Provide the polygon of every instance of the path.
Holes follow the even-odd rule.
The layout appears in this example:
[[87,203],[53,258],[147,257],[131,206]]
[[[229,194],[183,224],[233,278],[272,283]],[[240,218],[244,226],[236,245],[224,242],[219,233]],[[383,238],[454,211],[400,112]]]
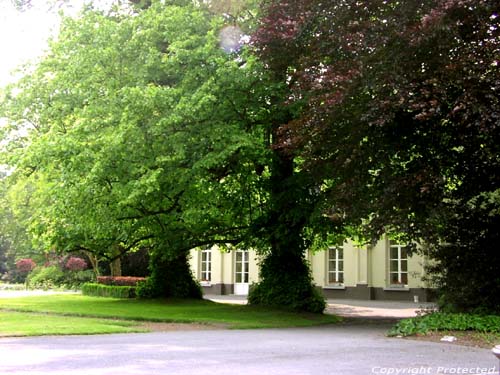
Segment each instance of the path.
[[[433,303],[418,303],[402,301],[384,301],[362,300],[338,299],[328,299],[326,313],[334,314],[345,317],[381,318],[405,318],[414,317],[421,310],[431,308],[435,306]],[[222,303],[243,304],[247,304],[247,300],[246,296],[227,295],[207,295],[203,298]]]

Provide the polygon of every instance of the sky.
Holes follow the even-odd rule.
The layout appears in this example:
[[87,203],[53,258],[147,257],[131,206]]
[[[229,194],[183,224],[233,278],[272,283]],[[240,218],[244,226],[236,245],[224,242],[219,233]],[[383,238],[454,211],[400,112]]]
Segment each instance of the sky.
[[0,0],[0,87],[14,79],[11,73],[17,66],[37,57],[41,55],[46,47],[48,38],[51,34],[51,30],[57,30],[58,20],[59,19],[57,14],[49,12],[46,6],[40,6],[45,2],[38,1],[34,1],[34,6],[22,12],[16,10],[12,4],[11,0]]
[[[14,80],[15,76],[12,75],[12,71],[22,64],[43,55],[44,51],[46,50],[49,37],[57,35],[59,20],[58,10],[63,9],[65,14],[72,15],[76,14],[86,0],[31,0],[32,6],[22,11],[17,10],[13,5],[11,0],[0,0],[0,87]],[[51,6],[57,3],[59,7]]]

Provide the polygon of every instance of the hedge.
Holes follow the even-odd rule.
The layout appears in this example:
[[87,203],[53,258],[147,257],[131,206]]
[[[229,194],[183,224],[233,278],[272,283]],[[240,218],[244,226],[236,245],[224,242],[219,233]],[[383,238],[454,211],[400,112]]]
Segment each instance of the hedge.
[[125,286],[136,286],[138,282],[143,281],[146,279],[144,277],[122,276],[98,276],[96,281],[100,284],[108,285]]
[[136,294],[136,287],[130,286],[124,286],[106,285],[94,283],[86,283],[82,285],[82,294],[89,296],[107,297],[120,298],[135,298]]

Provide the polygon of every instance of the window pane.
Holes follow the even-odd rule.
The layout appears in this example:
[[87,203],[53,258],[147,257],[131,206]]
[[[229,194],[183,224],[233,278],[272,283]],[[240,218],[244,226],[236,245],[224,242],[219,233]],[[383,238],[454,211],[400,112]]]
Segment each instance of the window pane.
[[390,276],[390,283],[393,284],[397,284],[398,282],[398,274],[396,273],[391,273]]
[[402,273],[401,275],[401,279],[402,283],[406,285],[407,283],[408,285],[408,274],[406,273]]
[[236,262],[241,262],[242,260],[243,253],[239,251],[237,252],[236,253]]
[[406,259],[408,256],[408,254],[407,247],[402,247],[401,250],[401,257],[402,259]]
[[249,281],[249,277],[248,273],[245,273],[244,276],[244,283],[248,283]]
[[344,263],[343,261],[339,261],[338,264],[338,271],[343,271],[344,267],[343,269],[343,263]]
[[340,283],[343,283],[344,281],[344,275],[343,273],[339,273],[338,276],[338,280],[336,280]]
[[334,283],[336,282],[335,277],[335,273],[329,273],[329,275],[328,282],[330,283]]
[[398,257],[398,247],[391,247],[390,250],[390,258],[393,259],[398,259],[399,255]]
[[241,262],[237,262],[236,265],[236,273],[242,273],[242,264]]
[[390,272],[394,272],[399,271],[398,261],[396,260],[391,260],[390,263]]
[[408,271],[407,264],[407,260],[401,260],[401,271],[406,272]]
[[331,260],[335,259],[335,257],[336,253],[335,248],[329,248],[329,252],[328,257],[329,255],[329,260]]
[[249,272],[249,264],[250,263],[246,262],[244,264],[244,272],[247,273]]
[[344,256],[344,254],[343,256],[344,252],[343,248],[338,248],[338,259],[343,260]]

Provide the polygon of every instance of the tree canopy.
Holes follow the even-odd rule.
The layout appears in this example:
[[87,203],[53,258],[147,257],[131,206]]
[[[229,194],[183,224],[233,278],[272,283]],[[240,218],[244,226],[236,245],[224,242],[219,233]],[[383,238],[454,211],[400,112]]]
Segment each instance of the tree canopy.
[[4,103],[4,111],[15,131],[23,135],[9,143],[9,163],[15,167],[11,197],[38,247],[45,249],[73,250],[82,249],[112,258],[119,253],[143,246],[174,253],[206,244],[241,242],[252,220],[261,215],[265,194],[261,190],[267,174],[263,170],[268,154],[259,125],[266,113],[263,93],[265,77],[258,74],[254,59],[226,53],[219,46],[219,31],[224,25],[224,20],[195,5],[163,6],[159,3],[133,16],[116,14],[111,16],[88,8],[78,19],[65,18],[59,37],[52,42],[49,54],[11,90]]
[[[288,84],[289,90],[282,102],[299,108],[294,117],[280,127],[280,137],[277,147],[304,160],[303,166],[320,183],[336,217],[347,223],[359,224],[373,239],[385,232],[397,232],[409,240],[424,240],[431,248],[431,254],[439,261],[440,286],[455,295],[453,302],[463,306],[483,305],[498,309],[498,275],[489,265],[499,263],[498,238],[500,175],[499,76],[500,40],[498,3],[494,1],[429,0],[416,2],[358,1],[321,2],[311,1],[267,2],[267,12],[255,40],[259,53],[272,71]],[[469,277],[475,281],[467,292],[458,292]],[[475,264],[478,271],[471,275],[471,264]]]

